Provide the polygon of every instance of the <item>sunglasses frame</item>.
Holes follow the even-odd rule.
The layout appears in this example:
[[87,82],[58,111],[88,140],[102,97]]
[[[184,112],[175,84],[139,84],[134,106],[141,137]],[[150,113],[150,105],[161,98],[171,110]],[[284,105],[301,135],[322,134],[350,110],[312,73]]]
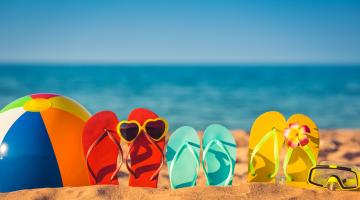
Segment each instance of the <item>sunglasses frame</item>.
[[[159,141],[164,138],[168,131],[168,123],[164,118],[158,117],[159,118],[152,119],[148,119],[141,125],[138,121],[132,120],[123,120],[118,123],[117,128],[117,132],[121,139],[125,141],[125,142],[129,144],[133,142],[138,136],[141,132],[142,131],[149,136],[152,140],[157,141]],[[165,124],[165,128],[163,133],[161,137],[158,139],[156,139],[152,138],[145,128],[148,123],[153,122],[159,121],[159,120],[163,122]],[[133,123],[137,125],[139,129],[137,135],[130,141],[126,140],[122,135],[120,131],[120,128],[122,124],[126,124],[124,123]]]
[[[341,188],[341,190],[355,190],[359,188],[360,188],[359,183],[358,177],[358,173],[354,170],[352,168],[340,166],[332,165],[318,165],[310,169],[308,177],[308,182],[311,184],[321,187],[325,187],[324,185],[316,183],[311,180],[313,171],[317,169],[334,169],[346,171],[354,173],[356,178],[357,183],[355,187],[349,187],[345,186],[339,177],[335,175],[332,175],[333,178],[334,176],[337,180]],[[329,178],[331,177],[330,175]]]

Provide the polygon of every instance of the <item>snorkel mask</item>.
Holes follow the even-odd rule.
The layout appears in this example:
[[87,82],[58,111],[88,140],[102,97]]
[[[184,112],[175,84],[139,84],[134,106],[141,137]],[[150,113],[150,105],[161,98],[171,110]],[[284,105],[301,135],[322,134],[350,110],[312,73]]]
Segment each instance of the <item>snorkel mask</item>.
[[356,167],[345,164],[327,162],[323,162],[315,166],[310,169],[308,177],[308,183],[317,186],[327,188],[330,190],[355,190],[359,189],[359,182],[358,177],[360,173],[360,169]]

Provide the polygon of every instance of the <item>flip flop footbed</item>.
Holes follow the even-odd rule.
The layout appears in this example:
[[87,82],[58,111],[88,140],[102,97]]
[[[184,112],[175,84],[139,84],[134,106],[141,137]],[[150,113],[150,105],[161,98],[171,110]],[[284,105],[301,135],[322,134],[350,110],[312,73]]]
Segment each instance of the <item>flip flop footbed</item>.
[[[83,149],[85,157],[86,157],[89,151],[89,155],[87,159],[89,165],[95,176],[95,180],[89,172],[89,178],[91,184],[118,184],[118,179],[111,180],[112,175],[116,169],[118,160],[118,148],[114,142],[108,137],[110,136],[106,136],[94,146],[94,142],[104,135],[106,129],[110,130],[114,138],[120,143],[120,139],[116,132],[116,127],[118,120],[116,116],[113,112],[109,111],[104,111],[96,114],[89,119],[85,125],[83,132],[82,141],[83,145]],[[94,147],[90,149],[92,145]]]
[[[157,188],[158,178],[157,174],[152,180],[151,178],[161,165],[162,159],[162,154],[156,146],[150,142],[148,140],[142,132],[136,139],[133,143],[130,151],[130,157],[131,169],[137,176],[130,174],[129,179],[129,186],[138,187],[146,187]],[[163,150],[165,145],[165,140],[163,139],[156,142],[159,147]]]
[[[304,149],[304,147],[299,146],[294,148],[286,169],[287,174],[293,179],[290,183],[288,180],[288,184],[298,185],[301,183],[306,184],[307,182],[308,173],[310,169],[313,165],[311,160],[308,155]],[[290,117],[287,122],[289,124],[298,124],[301,126],[306,125],[310,129],[310,133],[307,134],[307,138],[309,139],[309,143],[307,145],[312,153],[316,162],[318,157],[320,140],[319,139],[319,134],[318,129],[316,125],[308,116],[300,114],[295,114]],[[287,151],[292,147],[288,147],[286,144]]]
[[232,184],[232,179],[233,177],[236,158],[236,144],[234,139],[230,131],[223,126],[217,124],[213,124],[208,127],[204,132],[202,143],[203,153],[202,157],[203,161],[203,167],[207,180],[207,185],[222,186],[227,186]]
[[[283,131],[286,126],[286,120],[282,114],[274,111],[270,111],[263,114],[256,119],[251,129],[249,141],[248,162],[249,169],[248,170],[248,182],[271,182],[275,181],[275,177],[270,177],[276,170],[276,164],[279,169],[280,163],[276,161],[274,153],[278,152],[277,153],[278,157],[281,148],[284,142]],[[252,174],[250,169],[251,155],[253,154],[252,166],[255,173],[256,174]],[[260,141],[265,137],[269,138],[262,144],[260,146]],[[253,153],[253,152],[257,147],[258,151]],[[276,145],[275,141],[277,139],[277,145]],[[276,132],[270,132],[274,130]]]
[[200,142],[196,131],[192,128],[187,126],[183,126],[174,131],[171,135],[168,141],[167,146],[166,156],[167,164],[169,172],[170,182],[172,189],[179,188],[194,186],[198,175],[198,171],[200,163],[199,162]]

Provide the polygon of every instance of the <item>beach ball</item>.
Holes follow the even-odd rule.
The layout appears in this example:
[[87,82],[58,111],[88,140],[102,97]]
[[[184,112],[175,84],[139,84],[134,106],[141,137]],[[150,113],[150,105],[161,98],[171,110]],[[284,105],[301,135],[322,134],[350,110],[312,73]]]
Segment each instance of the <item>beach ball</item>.
[[49,187],[78,186],[89,185],[88,177],[85,159],[82,152],[82,132],[85,122],[90,118],[90,114],[85,108],[75,101],[64,96],[53,94],[35,94],[20,98],[9,104],[0,111],[0,192],[7,192],[22,189]]

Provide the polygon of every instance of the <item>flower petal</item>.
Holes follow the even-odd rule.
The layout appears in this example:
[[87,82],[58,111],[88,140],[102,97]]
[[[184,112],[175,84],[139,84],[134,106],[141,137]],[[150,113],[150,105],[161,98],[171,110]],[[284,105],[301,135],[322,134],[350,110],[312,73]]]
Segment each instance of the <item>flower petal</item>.
[[289,140],[287,143],[288,146],[292,148],[296,148],[298,145],[298,143],[293,141]]
[[302,146],[304,146],[308,144],[309,142],[308,136],[307,138],[306,136],[298,142],[300,143],[299,144]]
[[301,130],[305,133],[310,133],[310,129],[307,125],[303,125],[301,128]]
[[291,131],[291,129],[290,128],[286,128],[284,131],[284,136],[285,138],[289,138]]
[[291,123],[290,125],[289,123],[289,128],[293,129],[297,129],[301,126],[297,123]]

